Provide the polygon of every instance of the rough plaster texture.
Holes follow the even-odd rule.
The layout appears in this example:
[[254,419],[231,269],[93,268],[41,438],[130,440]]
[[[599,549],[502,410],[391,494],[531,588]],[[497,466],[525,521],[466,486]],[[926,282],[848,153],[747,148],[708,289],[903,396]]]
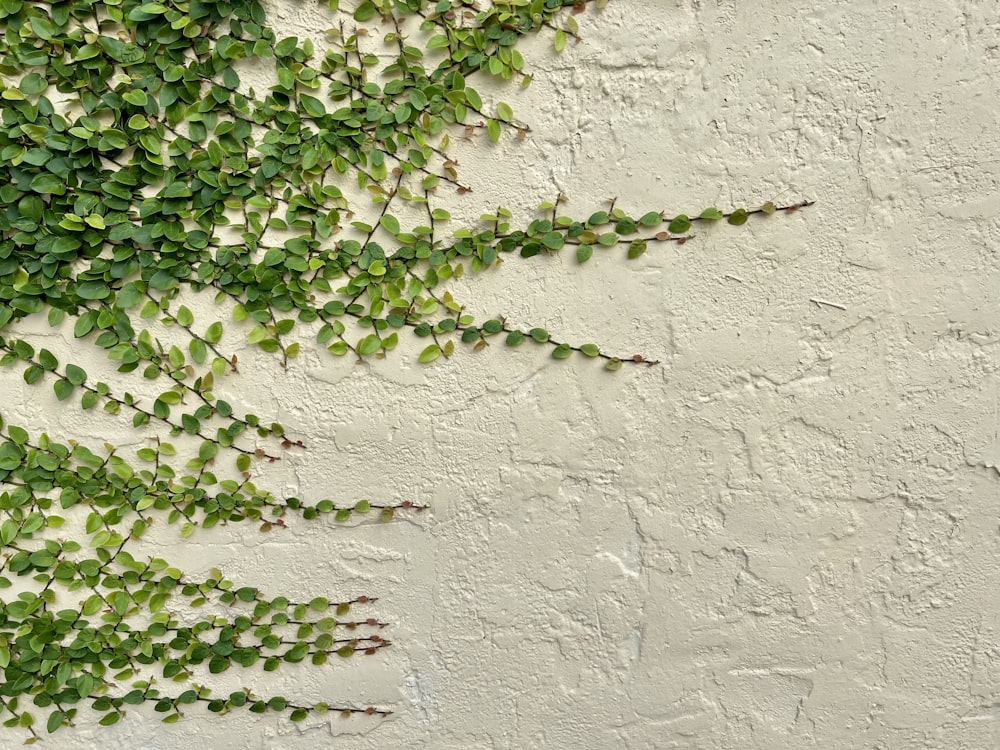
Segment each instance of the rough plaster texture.
[[[935,748],[978,750],[1000,746],[1000,432],[1000,316],[997,312],[1000,154],[996,108],[1000,93],[1000,11],[983,0],[832,1],[614,0],[604,13],[579,15],[584,41],[554,57],[543,39],[523,47],[536,77],[529,91],[498,90],[533,127],[528,140],[455,145],[470,196],[444,198],[457,216],[471,220],[500,203],[522,213],[561,190],[572,199],[566,211],[585,217],[611,196],[635,213],[815,198],[815,208],[737,228],[715,226],[682,247],[662,245],[629,265],[607,253],[580,269],[570,257],[508,261],[503,269],[458,288],[479,312],[547,326],[560,336],[660,358],[664,364],[610,375],[581,360],[558,364],[539,348],[466,353],[427,369],[416,364],[416,346],[365,366],[307,353],[289,372],[247,351],[229,397],[305,436],[311,450],[267,468],[260,481],[310,497],[341,487],[345,496],[430,500],[434,511],[413,521],[346,529],[294,520],[281,535],[237,526],[178,539],[174,529],[159,529],[160,553],[195,570],[219,564],[228,576],[278,593],[378,595],[377,613],[392,622],[393,648],[346,666],[223,675],[220,684],[261,686],[290,696],[356,699],[394,707],[390,720],[289,721],[238,713],[223,720],[195,711],[171,727],[139,712],[107,731],[84,727],[46,740],[48,746],[385,749],[616,748]],[[109,429],[25,389],[23,415],[103,438]],[[269,4],[280,35],[318,33],[326,11],[290,1]]]

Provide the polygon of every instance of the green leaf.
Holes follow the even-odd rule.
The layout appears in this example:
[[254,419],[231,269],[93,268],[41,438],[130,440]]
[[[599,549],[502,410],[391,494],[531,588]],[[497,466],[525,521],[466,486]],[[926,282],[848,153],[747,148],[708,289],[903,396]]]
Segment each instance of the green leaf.
[[513,118],[513,111],[510,105],[502,101],[497,104],[497,116],[499,120],[510,123]]
[[371,0],[366,0],[361,3],[355,11],[354,16],[354,20],[361,22],[367,21],[374,17],[376,13],[376,8],[374,4]]
[[159,419],[168,419],[170,414],[170,408],[168,403],[161,397],[154,400],[153,405],[153,415]]
[[160,269],[153,274],[149,281],[149,286],[154,289],[161,291],[166,291],[170,289],[175,288],[178,284],[177,278],[166,270]]
[[561,52],[565,48],[567,41],[567,34],[561,28],[555,32],[554,39],[554,47],[556,52]]
[[409,94],[409,102],[414,109],[419,111],[425,109],[428,104],[428,100],[425,94],[419,88],[411,88]]
[[668,226],[668,232],[675,234],[682,234],[688,231],[691,226],[691,222],[688,216],[681,214],[671,220]]
[[299,105],[305,113],[311,117],[316,118],[322,117],[326,115],[326,111],[324,105],[320,100],[305,94],[299,94]]
[[549,334],[547,330],[543,328],[537,328],[537,327],[530,330],[529,334],[531,338],[540,343],[546,343],[549,339]]
[[391,215],[386,214],[381,217],[379,221],[381,226],[394,235],[400,233],[400,225],[398,219]]
[[96,314],[91,312],[80,316],[74,325],[74,337],[78,338],[82,338],[91,332],[95,326],[96,318]]
[[724,218],[724,213],[716,207],[708,207],[700,214],[699,218],[706,220],[719,220]]
[[208,352],[206,344],[201,339],[192,339],[189,344],[189,351],[194,362],[202,365],[207,357]]
[[584,263],[592,257],[593,249],[591,245],[587,244],[581,244],[577,246],[576,255],[576,259],[578,263]]
[[381,340],[377,334],[370,334],[360,341],[357,347],[358,353],[365,356],[373,354],[381,348]]
[[69,397],[73,393],[74,387],[72,383],[65,379],[60,378],[60,379],[54,382],[53,387],[55,393],[58,400],[62,401]]
[[87,375],[83,369],[76,365],[72,364],[68,364],[65,369],[66,379],[75,386],[81,385],[86,381]]
[[431,344],[422,351],[419,356],[419,361],[422,363],[429,363],[434,361],[439,358],[442,352],[438,344]]
[[627,253],[627,257],[630,259],[636,259],[645,253],[647,248],[647,244],[644,240],[636,239],[630,243]]
[[230,664],[229,660],[221,656],[215,656],[210,660],[209,667],[209,672],[212,674],[217,674],[225,671],[229,668]]
[[105,282],[101,281],[86,281],[79,284],[76,289],[77,295],[83,299],[90,300],[100,300],[105,299],[111,294],[111,290]]
[[297,47],[298,43],[297,37],[288,37],[283,39],[275,45],[274,52],[277,57],[286,57],[292,54]]
[[216,443],[209,441],[204,441],[199,448],[199,458],[203,461],[208,461],[214,458],[217,454],[218,450],[218,446]]
[[192,192],[188,185],[182,182],[178,181],[167,185],[163,192],[163,197],[168,198],[190,197]]
[[41,194],[45,194],[64,195],[66,191],[66,185],[65,181],[52,174],[47,173],[43,173],[35,176],[31,182],[30,189],[34,192]]
[[499,141],[501,134],[501,127],[499,121],[492,119],[487,119],[487,125],[489,137],[492,142],[496,142]]
[[206,331],[205,336],[206,341],[211,344],[217,344],[221,339],[223,332],[223,325],[218,321],[211,324]]
[[739,208],[732,212],[728,218],[728,223],[735,226],[739,226],[745,224],[748,219],[748,212],[743,208]]
[[200,423],[198,419],[192,415],[188,414],[182,414],[182,426],[185,432],[192,435],[198,433],[200,429]]
[[20,90],[25,94],[32,96],[40,93],[48,87],[48,81],[37,72],[32,72],[21,79],[19,86]]
[[552,231],[547,233],[540,238],[541,243],[546,247],[553,250],[558,250],[562,248],[565,240],[563,234],[559,232]]
[[267,329],[262,325],[256,325],[249,333],[247,339],[250,344],[256,344],[263,340],[267,337]]
[[65,715],[62,711],[56,710],[49,715],[47,722],[47,730],[50,734],[54,732],[60,727],[61,727],[65,719]]
[[556,359],[565,359],[572,355],[572,349],[570,345],[563,343],[555,347],[552,352],[552,357]]
[[580,351],[585,355],[592,358],[600,355],[600,348],[595,344],[589,343],[581,346]]
[[271,247],[265,254],[262,262],[265,266],[274,267],[278,266],[284,262],[286,258],[286,254],[281,248]]

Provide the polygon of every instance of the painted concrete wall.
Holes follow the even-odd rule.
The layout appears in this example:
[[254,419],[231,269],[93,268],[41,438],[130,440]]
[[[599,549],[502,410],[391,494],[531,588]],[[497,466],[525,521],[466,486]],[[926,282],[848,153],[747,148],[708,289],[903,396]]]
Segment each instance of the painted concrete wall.
[[[981,0],[832,1],[613,0],[604,12],[579,15],[584,41],[555,57],[544,39],[524,46],[536,80],[528,91],[497,90],[533,128],[527,141],[457,142],[461,176],[475,192],[447,199],[456,216],[474,219],[500,202],[521,213],[562,191],[571,198],[566,211],[585,218],[612,196],[634,213],[816,199],[814,208],[737,228],[712,227],[684,246],[658,246],[632,264],[606,253],[580,269],[571,257],[509,261],[501,270],[456,288],[478,313],[549,327],[555,335],[661,359],[663,365],[608,374],[582,360],[558,363],[540,349],[494,347],[425,369],[413,344],[386,361],[361,366],[307,354],[288,372],[247,350],[230,397],[304,435],[311,450],[266,469],[269,486],[313,497],[342,485],[348,500],[363,496],[430,501],[434,510],[410,521],[348,529],[294,520],[281,536],[233,526],[179,540],[174,529],[158,530],[159,553],[197,572],[219,564],[230,578],[305,596],[365,593],[381,597],[374,610],[392,623],[393,648],[346,666],[223,675],[220,684],[389,705],[392,718],[291,722],[271,716],[214,717],[195,710],[175,726],[135,712],[111,730],[63,730],[48,747],[344,749],[599,748],[938,748],[978,750],[1000,746],[1000,346],[998,311],[1000,11]],[[27,390],[23,418],[103,437],[108,426],[64,413]],[[269,4],[282,34],[318,33],[324,10],[288,0]]]

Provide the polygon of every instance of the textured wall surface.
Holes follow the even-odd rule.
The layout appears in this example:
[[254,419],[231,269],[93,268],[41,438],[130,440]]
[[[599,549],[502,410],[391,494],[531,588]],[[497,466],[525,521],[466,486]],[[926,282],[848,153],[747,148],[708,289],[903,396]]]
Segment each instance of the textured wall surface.
[[[558,337],[663,360],[612,375],[581,358],[559,363],[540,348],[491,348],[423,367],[412,341],[384,361],[360,365],[305,351],[290,370],[247,350],[231,396],[303,436],[311,449],[265,469],[271,486],[300,494],[426,500],[434,509],[410,520],[351,529],[293,520],[280,535],[237,525],[179,540],[175,528],[159,529],[160,555],[277,592],[380,596],[376,613],[392,622],[393,648],[346,665],[220,675],[220,684],[264,686],[293,698],[360,700],[394,708],[386,721],[235,715],[222,720],[197,710],[169,727],[139,710],[108,731],[81,726],[45,740],[48,747],[344,749],[599,748],[937,748],[979,750],[1000,746],[1000,312],[1000,137],[1000,11],[983,0],[834,1],[613,0],[606,10],[578,15],[584,40],[557,57],[543,38],[522,47],[536,78],[529,90],[490,88],[533,127],[527,140],[455,141],[461,176],[475,191],[446,199],[456,217],[469,222],[502,203],[523,217],[560,190],[571,199],[564,212],[584,218],[614,196],[630,213],[816,199],[813,208],[736,227],[712,226],[683,246],[654,246],[637,262],[608,251],[579,268],[572,256],[518,260],[454,289],[479,315],[506,314],[513,322],[546,326]],[[22,423],[48,423],[103,438],[108,427],[25,389]],[[323,4],[273,1],[268,6],[280,35],[316,35],[330,22]]]

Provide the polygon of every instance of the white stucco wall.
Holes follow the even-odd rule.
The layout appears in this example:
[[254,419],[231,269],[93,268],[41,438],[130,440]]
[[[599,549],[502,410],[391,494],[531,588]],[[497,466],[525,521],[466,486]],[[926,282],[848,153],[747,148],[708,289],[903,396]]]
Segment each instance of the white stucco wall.
[[[196,572],[218,564],[228,577],[278,593],[380,596],[371,611],[392,622],[393,648],[346,665],[226,673],[219,681],[310,699],[360,700],[394,708],[390,719],[307,720],[236,713],[223,720],[196,709],[174,726],[136,710],[116,727],[61,730],[46,747],[374,749],[852,748],[980,750],[1000,746],[1000,317],[998,301],[1000,11],[982,0],[835,1],[613,0],[604,12],[579,15],[583,41],[554,57],[545,38],[522,47],[536,78],[529,90],[498,89],[533,130],[523,143],[508,134],[498,146],[456,138],[454,150],[472,194],[443,198],[456,215],[470,220],[502,203],[522,214],[560,190],[571,198],[566,212],[585,218],[611,196],[634,214],[816,199],[813,208],[736,228],[713,226],[685,245],[656,246],[635,263],[605,253],[579,268],[572,257],[509,259],[503,269],[454,288],[476,312],[547,327],[561,337],[661,359],[663,365],[608,374],[583,358],[557,363],[541,348],[467,350],[430,368],[416,364],[417,342],[408,340],[387,360],[358,366],[307,350],[286,374],[274,361],[240,348],[241,375],[218,390],[306,439],[310,449],[260,470],[260,484],[310,497],[344,486],[346,497],[428,500],[434,509],[408,520],[350,529],[292,519],[282,533],[261,534],[251,525],[216,529],[181,542],[174,528],[157,529],[158,553]],[[50,393],[15,384],[22,421],[105,438],[111,423],[59,408]],[[316,31],[322,7],[270,2],[280,36]],[[118,427],[123,444],[144,439]]]

